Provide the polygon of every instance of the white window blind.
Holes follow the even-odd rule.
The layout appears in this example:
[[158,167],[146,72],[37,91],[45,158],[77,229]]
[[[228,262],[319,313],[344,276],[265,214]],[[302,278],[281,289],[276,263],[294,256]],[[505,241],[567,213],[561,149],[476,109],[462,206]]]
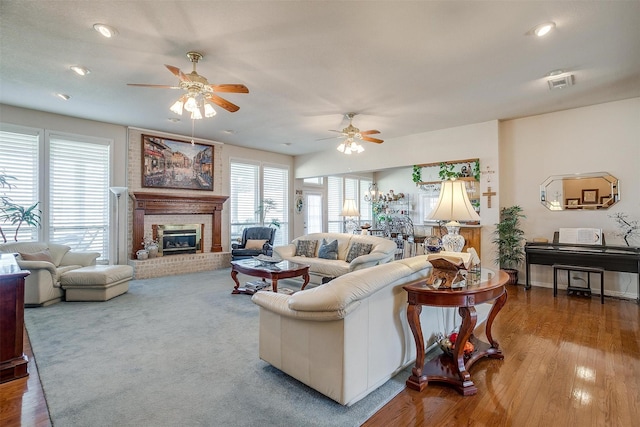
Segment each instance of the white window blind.
[[49,142],[49,241],[65,244],[76,250],[101,252],[101,259],[106,259],[109,253],[108,243],[109,209],[109,169],[110,148],[108,143],[81,141],[75,141],[65,137],[51,135]]
[[[1,130],[0,135],[0,173],[6,177],[6,182],[4,186],[0,185],[0,196],[9,203],[28,208],[39,202],[38,194],[39,190],[38,185],[39,179],[38,168],[39,146],[40,132],[23,130],[16,132]],[[38,228],[22,223],[16,240],[23,241],[39,241]],[[10,220],[0,219],[0,224],[7,241],[14,241],[16,237],[16,230],[19,224],[12,224]],[[10,213],[9,211],[3,210],[1,214]],[[41,209],[40,203],[35,209]],[[0,235],[0,243],[4,241]]]
[[266,214],[264,219],[265,225],[269,225],[273,219],[281,224],[275,236],[274,245],[283,245],[289,243],[288,233],[289,225],[288,210],[289,178],[289,172],[287,168],[272,166],[264,166],[263,171],[263,200],[273,200],[272,209]]
[[340,233],[344,231],[343,218],[341,215],[344,197],[343,186],[343,177],[328,176],[327,179],[327,186],[328,232],[336,232]]
[[231,225],[231,240],[235,241],[241,238],[243,228],[259,225],[259,220],[257,212],[259,187],[258,188],[259,165],[239,162],[231,162],[230,169],[230,201],[231,217],[230,221]]

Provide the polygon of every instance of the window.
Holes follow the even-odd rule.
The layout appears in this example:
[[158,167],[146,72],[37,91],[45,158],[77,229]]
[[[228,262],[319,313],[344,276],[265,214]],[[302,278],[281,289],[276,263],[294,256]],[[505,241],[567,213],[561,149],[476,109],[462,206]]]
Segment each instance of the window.
[[344,232],[344,217],[341,215],[345,199],[354,199],[361,216],[355,220],[360,224],[367,222],[371,223],[371,207],[370,203],[365,202],[363,198],[367,191],[372,181],[369,179],[350,177],[331,176],[327,177],[328,232]]
[[240,239],[244,228],[253,226],[270,225],[278,228],[274,244],[279,246],[289,242],[289,171],[287,167],[246,162],[232,160],[230,167],[230,215],[231,231],[230,235],[232,242]]
[[[4,126],[0,133],[0,175],[4,176],[6,181],[0,185],[0,195],[4,201],[27,208],[39,202],[38,191],[38,164],[40,132],[36,130],[18,129],[14,132]],[[19,224],[11,224],[12,221],[6,221],[0,220],[0,225],[5,238],[0,237],[0,242],[17,240],[22,241],[38,241],[38,228],[22,223],[16,237],[16,230]],[[42,209],[39,203],[37,209]],[[0,212],[3,216],[6,211]]]
[[[0,134],[0,170],[2,174],[16,177],[11,182],[13,189],[3,188],[3,192],[16,204],[27,207],[37,203],[41,213],[40,217],[41,229],[22,223],[17,240],[47,241],[65,244],[76,250],[96,251],[100,253],[99,261],[108,262],[109,246],[108,232],[109,226],[110,140],[85,137],[74,137],[46,132],[41,129],[30,129],[3,125]],[[13,233],[6,238],[12,241],[17,225],[2,223],[3,231]]]
[[70,138],[52,134],[49,138],[49,214],[48,241],[65,244],[77,250],[100,252],[105,259],[109,251],[108,240],[109,218],[109,164],[110,148],[108,143],[93,142],[73,140]]

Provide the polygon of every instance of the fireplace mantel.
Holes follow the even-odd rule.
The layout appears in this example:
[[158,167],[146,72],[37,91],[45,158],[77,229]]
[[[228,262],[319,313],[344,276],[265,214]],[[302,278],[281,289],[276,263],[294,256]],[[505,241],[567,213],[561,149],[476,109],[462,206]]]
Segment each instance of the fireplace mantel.
[[141,192],[131,194],[134,203],[133,216],[132,251],[131,258],[136,260],[136,252],[142,248],[142,242],[144,238],[144,215],[176,215],[183,214],[187,215],[198,214],[212,215],[212,243],[211,252],[222,252],[221,231],[223,203],[227,200],[228,196],[186,196],[171,194]]

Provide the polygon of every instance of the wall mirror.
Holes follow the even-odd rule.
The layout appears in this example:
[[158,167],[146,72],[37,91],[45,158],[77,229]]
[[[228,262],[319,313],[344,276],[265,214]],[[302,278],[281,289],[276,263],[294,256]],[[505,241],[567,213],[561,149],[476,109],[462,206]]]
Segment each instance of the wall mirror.
[[596,172],[565,175],[554,175],[547,178],[540,186],[540,202],[551,211],[607,209],[620,200],[619,183],[617,178],[606,172]]

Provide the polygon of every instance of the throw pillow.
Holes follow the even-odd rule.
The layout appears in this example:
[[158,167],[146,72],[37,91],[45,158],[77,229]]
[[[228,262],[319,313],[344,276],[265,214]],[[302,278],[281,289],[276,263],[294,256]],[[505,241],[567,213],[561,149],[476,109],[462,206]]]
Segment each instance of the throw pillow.
[[338,241],[334,239],[331,243],[327,243],[326,239],[323,239],[321,245],[319,249],[318,257],[324,259],[337,260],[338,258]]
[[297,243],[295,256],[315,257],[315,252],[317,244],[317,240],[298,240]]
[[53,264],[54,262],[50,252],[48,249],[46,249],[40,252],[28,253],[19,253],[22,259],[26,261],[44,261],[49,262]]
[[357,242],[352,244],[350,248],[347,256],[345,260],[348,264],[356,258],[362,255],[366,255],[370,253],[372,248],[372,244],[358,243]]
[[245,249],[248,249],[261,250],[267,241],[266,239],[262,240],[257,240],[247,239],[245,246]]

